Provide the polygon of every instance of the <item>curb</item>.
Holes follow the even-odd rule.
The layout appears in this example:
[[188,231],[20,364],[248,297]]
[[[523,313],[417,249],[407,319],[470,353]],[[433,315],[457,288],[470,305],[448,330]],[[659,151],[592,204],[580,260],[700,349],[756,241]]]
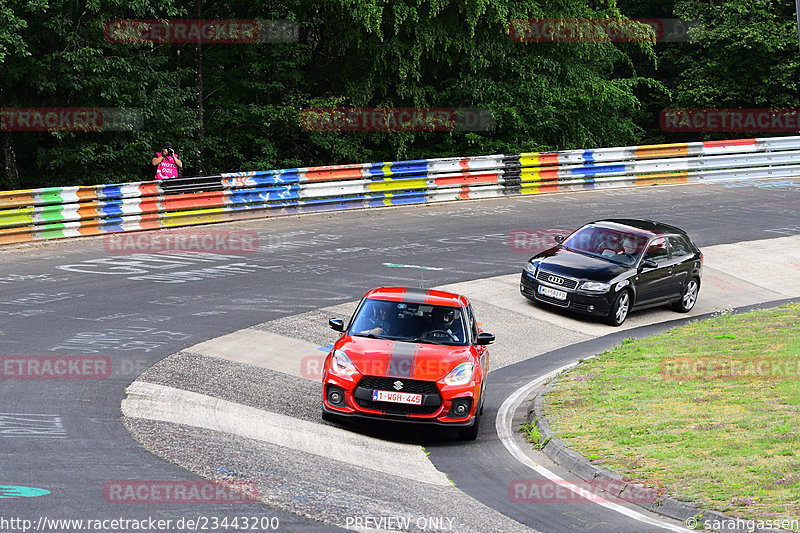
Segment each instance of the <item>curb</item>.
[[[631,496],[649,493],[654,494],[652,490],[641,484],[628,482],[619,474],[593,464],[583,456],[570,448],[561,440],[555,437],[555,433],[550,426],[544,411],[544,397],[559,378],[560,373],[552,378],[536,395],[533,400],[533,407],[527,414],[526,423],[535,422],[545,444],[541,449],[550,459],[581,479],[590,483],[599,482],[605,487],[621,487],[613,496],[655,513],[683,522],[690,529],[706,530],[702,525],[706,522],[714,522],[735,527],[725,527],[714,531],[748,533],[752,531],[759,531],[780,533],[786,531],[781,529],[749,527],[747,522],[759,522],[755,519],[745,519],[728,516],[718,511],[705,509],[693,503],[678,500],[668,495],[660,495],[648,506],[641,501],[645,498]],[[694,529],[688,526],[694,524]]]

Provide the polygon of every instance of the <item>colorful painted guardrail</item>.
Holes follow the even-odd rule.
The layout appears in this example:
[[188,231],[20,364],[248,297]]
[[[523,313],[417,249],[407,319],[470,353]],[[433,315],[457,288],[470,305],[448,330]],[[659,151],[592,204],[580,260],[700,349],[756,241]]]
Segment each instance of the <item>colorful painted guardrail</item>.
[[555,192],[648,185],[776,177],[800,177],[800,136],[796,136],[534,153],[511,154],[300,168],[234,173],[176,179],[166,181],[8,191],[0,191],[0,244],[161,228],[318,211],[389,206]]

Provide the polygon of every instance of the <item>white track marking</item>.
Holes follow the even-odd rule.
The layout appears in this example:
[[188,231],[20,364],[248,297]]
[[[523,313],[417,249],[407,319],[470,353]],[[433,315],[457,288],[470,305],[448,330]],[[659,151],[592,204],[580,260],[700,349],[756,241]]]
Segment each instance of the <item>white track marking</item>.
[[577,364],[573,362],[532,381],[518,389],[505,400],[498,412],[495,425],[498,436],[505,447],[515,458],[523,464],[549,480],[596,504],[617,512],[635,520],[671,531],[682,532],[692,531],[684,527],[660,521],[628,508],[622,505],[607,501],[598,501],[595,496],[584,489],[567,481],[543,466],[537,463],[525,454],[514,439],[512,432],[512,416],[525,397],[536,387],[551,377]]
[[[224,359],[253,366],[274,370],[282,373],[316,381],[321,380],[321,368],[326,352],[320,351],[318,345],[305,341],[270,332],[253,329],[245,329],[220,337],[212,339],[190,347],[186,351],[206,356]],[[303,367],[303,357],[316,357],[320,371],[319,376],[315,375],[311,376]]]
[[418,446],[391,442],[347,431],[336,427],[307,421],[180,389],[144,382],[135,382],[127,388],[128,398],[122,401],[122,413],[126,416],[198,427],[254,439],[326,458],[412,480],[442,486],[452,486],[446,475],[438,471],[427,458],[425,452]]

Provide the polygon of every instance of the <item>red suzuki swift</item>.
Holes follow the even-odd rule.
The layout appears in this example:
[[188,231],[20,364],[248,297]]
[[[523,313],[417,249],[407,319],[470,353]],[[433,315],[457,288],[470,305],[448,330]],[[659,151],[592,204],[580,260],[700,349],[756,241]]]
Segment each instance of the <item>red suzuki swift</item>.
[[487,346],[495,340],[494,335],[480,331],[471,306],[465,297],[449,292],[398,287],[382,287],[370,290],[362,299],[348,325],[339,319],[330,319],[330,328],[342,333],[325,360],[323,371],[323,418],[329,420],[335,416],[376,418],[388,420],[436,424],[458,428],[460,437],[466,441],[477,438],[480,415],[482,411],[489,354]]

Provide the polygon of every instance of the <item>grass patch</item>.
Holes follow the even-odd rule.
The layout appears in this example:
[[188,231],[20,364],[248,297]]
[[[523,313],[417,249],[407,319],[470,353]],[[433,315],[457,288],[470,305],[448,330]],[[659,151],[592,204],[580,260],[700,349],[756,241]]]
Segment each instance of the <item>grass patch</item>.
[[541,450],[547,443],[550,439],[550,437],[543,437],[536,425],[538,418],[528,423],[520,426],[519,430],[525,433],[526,441],[534,445],[537,449]]
[[800,519],[800,304],[736,315],[725,315],[705,321],[694,322],[644,340],[625,339],[622,345],[587,361],[562,376],[544,399],[548,420],[556,435],[578,452],[634,481],[659,488],[675,497],[744,518],[761,519]]

